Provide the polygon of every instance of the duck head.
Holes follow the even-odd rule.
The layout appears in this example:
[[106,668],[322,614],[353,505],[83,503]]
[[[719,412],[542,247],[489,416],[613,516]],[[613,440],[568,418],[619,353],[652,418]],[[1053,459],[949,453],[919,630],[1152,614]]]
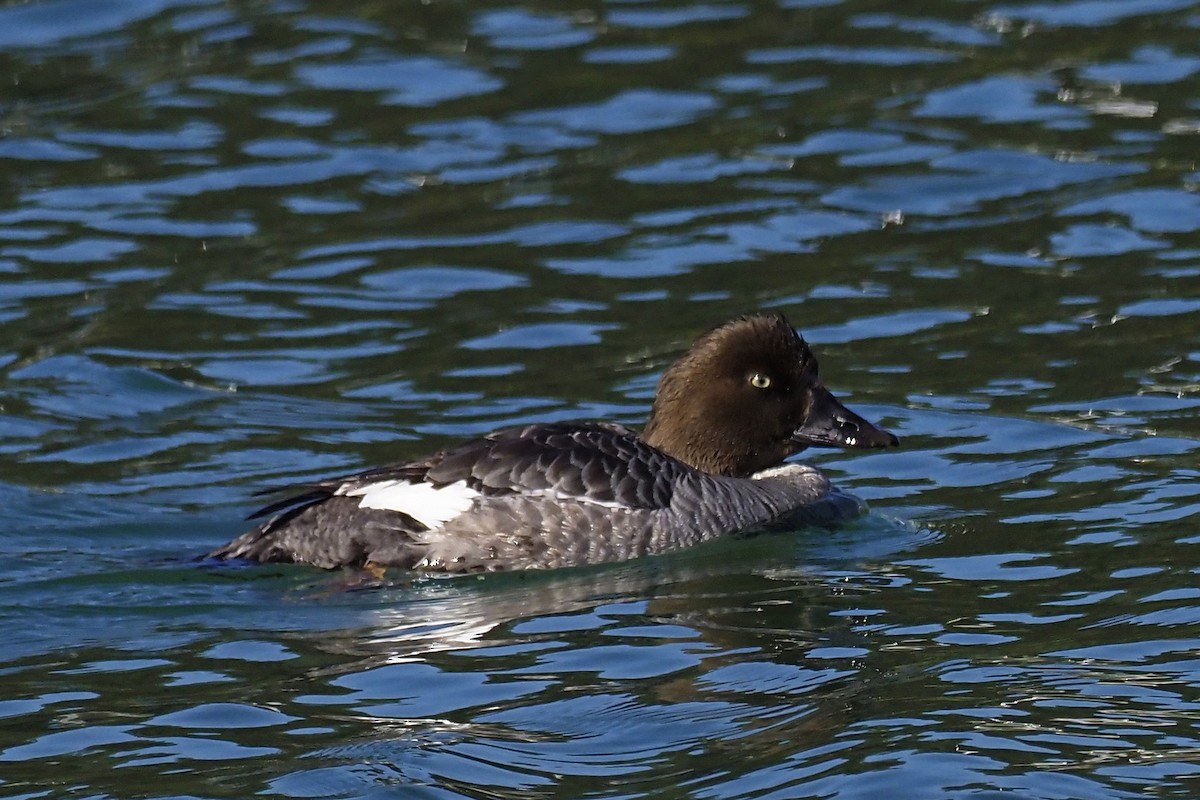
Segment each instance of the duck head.
[[698,469],[714,474],[744,477],[777,464],[807,447],[881,448],[898,446],[898,438],[846,408],[820,383],[817,361],[807,344],[780,313],[745,316],[722,325],[699,338],[661,377],[643,437],[648,443]]

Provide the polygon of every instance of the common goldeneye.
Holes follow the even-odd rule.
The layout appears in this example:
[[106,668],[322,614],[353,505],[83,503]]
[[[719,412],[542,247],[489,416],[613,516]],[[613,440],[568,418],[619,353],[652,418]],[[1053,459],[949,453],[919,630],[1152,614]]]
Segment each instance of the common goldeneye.
[[[683,548],[722,536],[846,514],[847,501],[816,468],[781,462],[808,446],[868,448],[898,446],[898,438],[845,408],[819,381],[817,362],[805,341],[779,313],[738,318],[708,332],[662,374],[644,432],[609,423],[542,423],[500,430],[422,459],[290,488],[293,493],[251,515],[267,521],[210,554],[210,558],[305,563],[325,568],[348,566],[398,567],[431,572],[468,572],[558,567],[621,560]],[[851,498],[849,514],[861,509]]]

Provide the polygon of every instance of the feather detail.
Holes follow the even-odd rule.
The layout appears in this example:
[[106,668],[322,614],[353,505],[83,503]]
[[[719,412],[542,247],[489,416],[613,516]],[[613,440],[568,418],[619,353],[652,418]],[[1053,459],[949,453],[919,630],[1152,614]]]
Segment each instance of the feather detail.
[[414,483],[402,480],[386,480],[362,485],[345,484],[337,490],[336,495],[361,498],[359,508],[393,511],[404,513],[431,530],[439,528],[447,522],[470,509],[480,494],[462,481],[439,486],[429,483]]

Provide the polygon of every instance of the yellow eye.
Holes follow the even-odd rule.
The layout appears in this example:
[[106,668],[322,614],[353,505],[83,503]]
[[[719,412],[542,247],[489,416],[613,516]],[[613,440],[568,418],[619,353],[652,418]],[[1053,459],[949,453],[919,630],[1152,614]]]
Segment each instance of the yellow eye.
[[759,373],[755,373],[750,376],[749,381],[752,386],[759,389],[767,389],[771,384],[771,379],[769,376]]

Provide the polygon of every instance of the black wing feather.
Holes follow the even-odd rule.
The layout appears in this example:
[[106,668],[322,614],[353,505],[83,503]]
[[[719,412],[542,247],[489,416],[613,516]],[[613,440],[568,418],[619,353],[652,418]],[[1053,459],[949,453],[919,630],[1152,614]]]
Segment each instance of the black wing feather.
[[[601,423],[546,423],[497,431],[418,461],[382,466],[354,474],[257,493],[296,492],[255,511],[248,519],[295,512],[336,495],[383,481],[429,482],[437,487],[461,481],[485,495],[493,496],[517,493],[551,493],[560,500],[572,498],[645,509],[664,508],[671,502],[672,488],[691,468],[643,442],[636,432],[623,426]],[[269,524],[276,528],[281,520],[272,520]]]
[[643,442],[636,432],[619,425],[566,423],[537,425],[500,431],[434,458],[424,478],[438,484],[462,480],[485,494],[551,493],[560,500],[575,498],[587,501],[613,503],[632,508],[661,508],[669,505],[673,487],[691,468]]
[[[333,492],[322,489],[313,489],[301,494],[290,495],[256,510],[245,518],[248,520],[252,520],[275,514],[293,506],[304,507],[324,500],[331,496]],[[254,496],[273,494],[299,487],[278,487],[257,492]]]

